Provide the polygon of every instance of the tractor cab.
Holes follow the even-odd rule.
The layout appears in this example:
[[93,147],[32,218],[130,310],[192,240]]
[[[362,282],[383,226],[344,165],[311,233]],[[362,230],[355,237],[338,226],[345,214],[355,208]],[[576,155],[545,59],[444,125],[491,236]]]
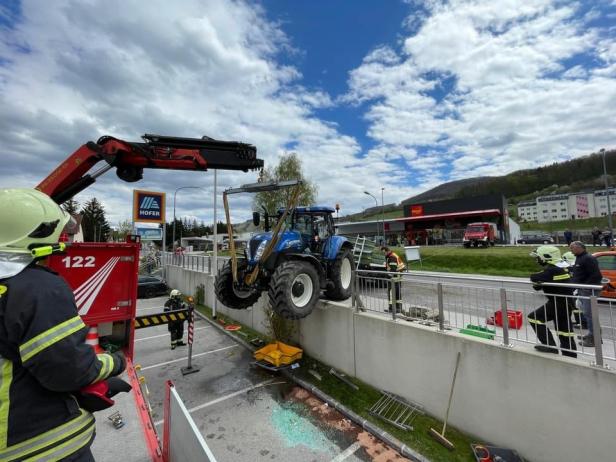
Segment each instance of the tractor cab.
[[[302,250],[321,255],[324,251],[328,240],[331,236],[335,235],[334,223],[332,218],[333,208],[324,206],[316,206],[314,207],[297,207],[292,214],[288,215],[285,225],[285,230],[294,231],[298,234],[302,243]],[[278,209],[278,218],[284,214],[285,209]]]

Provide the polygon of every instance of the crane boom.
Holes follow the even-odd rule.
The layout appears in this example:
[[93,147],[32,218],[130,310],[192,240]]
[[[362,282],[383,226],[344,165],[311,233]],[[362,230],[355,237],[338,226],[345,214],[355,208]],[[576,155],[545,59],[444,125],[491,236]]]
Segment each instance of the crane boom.
[[[257,150],[253,145],[232,141],[222,141],[209,138],[185,138],[146,134],[142,137],[145,142],[129,142],[108,136],[101,137],[96,143],[90,141],[80,147],[39,184],[36,188],[50,196],[57,203],[63,203],[95,182],[96,178],[112,168],[116,168],[117,176],[124,181],[133,182],[142,180],[144,168],[202,171],[213,169],[249,171],[263,168],[263,160],[257,158]],[[87,173],[101,161],[106,161],[105,165],[95,172]]]

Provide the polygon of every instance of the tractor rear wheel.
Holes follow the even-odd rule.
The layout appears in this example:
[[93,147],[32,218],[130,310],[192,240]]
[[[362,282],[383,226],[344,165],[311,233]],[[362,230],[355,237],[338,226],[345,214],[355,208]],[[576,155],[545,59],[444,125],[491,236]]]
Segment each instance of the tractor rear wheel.
[[311,313],[319,298],[320,292],[319,276],[314,266],[308,262],[302,261],[285,261],[275,271],[271,279],[268,294],[271,304],[272,309],[278,314],[284,318],[289,319],[300,319],[305,317]]
[[350,249],[341,249],[332,267],[330,276],[331,282],[326,291],[326,296],[332,300],[347,300],[351,295],[351,290],[353,266],[353,257]]
[[[225,264],[216,277],[215,282],[215,290],[217,299],[225,306],[232,309],[246,309],[255,304],[260,297],[261,293],[253,291],[241,291],[234,287],[231,264],[229,259]],[[238,263],[238,271],[247,264],[240,260]]]

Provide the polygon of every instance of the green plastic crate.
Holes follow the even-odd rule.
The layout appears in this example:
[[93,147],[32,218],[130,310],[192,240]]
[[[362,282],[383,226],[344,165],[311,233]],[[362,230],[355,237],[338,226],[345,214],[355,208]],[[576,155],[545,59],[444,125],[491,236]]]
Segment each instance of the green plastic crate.
[[463,334],[474,336],[486,339],[493,340],[497,331],[490,329],[486,327],[469,324],[464,328],[460,329],[459,332]]

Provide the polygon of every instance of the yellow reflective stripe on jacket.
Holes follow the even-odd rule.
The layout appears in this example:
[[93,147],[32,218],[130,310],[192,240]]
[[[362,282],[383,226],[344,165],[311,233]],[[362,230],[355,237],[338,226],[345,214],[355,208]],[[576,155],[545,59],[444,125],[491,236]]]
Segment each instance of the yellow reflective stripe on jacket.
[[574,332],[559,331],[555,331],[557,332],[557,335],[561,336],[572,337],[576,335]]
[[2,285],[0,285],[0,297],[5,294],[8,290],[6,286]]
[[8,424],[8,420],[10,404],[10,388],[12,380],[13,364],[10,360],[0,357],[0,449],[6,448],[7,444]]
[[114,362],[112,357],[107,354],[98,354],[97,359],[102,363],[101,368],[97,377],[93,383],[106,379],[112,371],[114,366]]
[[528,322],[535,324],[545,324],[545,322],[532,318],[528,318]]
[[76,316],[51,328],[22,344],[19,349],[21,357],[23,363],[50,346],[85,327],[85,325],[80,316]]
[[553,281],[555,281],[569,279],[571,278],[571,275],[566,273],[564,274],[558,275],[554,275],[553,277]]
[[[5,461],[20,461],[30,457],[30,460],[40,460],[40,453],[33,457],[31,454],[36,453],[67,439],[66,444],[80,438],[83,434],[92,436],[95,430],[94,421],[94,417],[82,408],[80,416],[68,422],[27,440],[12,446],[0,450],[0,460]],[[59,445],[46,451],[51,453],[61,447]],[[59,457],[51,460],[58,460],[63,457]]]
[[26,462],[53,462],[63,460],[67,457],[73,454],[88,444],[94,435],[95,427],[93,424],[89,429],[64,443],[42,453],[37,454],[24,460]]

